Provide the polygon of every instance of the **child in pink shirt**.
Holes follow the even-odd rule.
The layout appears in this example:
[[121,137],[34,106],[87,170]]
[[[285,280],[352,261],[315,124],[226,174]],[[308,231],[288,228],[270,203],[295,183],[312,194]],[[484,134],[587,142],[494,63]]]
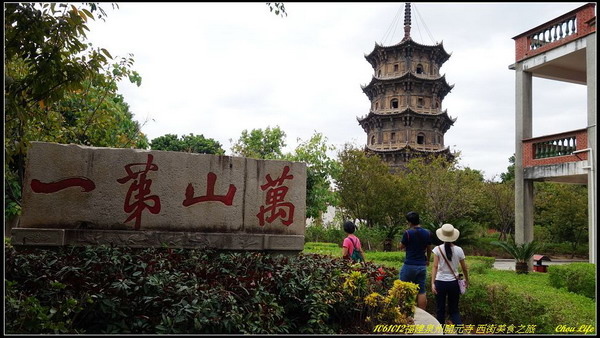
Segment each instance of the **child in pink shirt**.
[[343,258],[349,259],[353,259],[352,257],[355,250],[358,251],[360,257],[358,261],[364,261],[364,255],[361,246],[359,238],[353,234],[355,233],[356,227],[354,223],[350,221],[346,221],[343,226],[344,230],[348,235],[343,242],[343,247],[342,252]]

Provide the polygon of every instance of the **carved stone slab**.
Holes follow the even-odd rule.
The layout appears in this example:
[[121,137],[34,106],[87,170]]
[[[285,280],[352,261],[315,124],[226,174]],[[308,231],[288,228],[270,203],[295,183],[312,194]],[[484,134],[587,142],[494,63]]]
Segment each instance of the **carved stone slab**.
[[12,235],[12,242],[18,245],[45,246],[61,246],[66,244],[65,235],[65,230],[61,229],[24,229],[14,228]]
[[53,229],[15,228],[12,235],[12,244],[18,246],[52,246],[73,245],[77,246],[92,245],[109,245],[135,247],[159,247],[166,246],[176,248],[215,249],[230,250],[267,251],[302,251],[304,247],[304,236],[298,235],[269,235],[234,233],[212,233],[190,232],[156,231],[141,231],[121,230],[117,231],[105,230]]
[[[158,242],[176,246],[188,245],[194,241],[199,245],[252,250],[265,247],[266,235],[304,236],[306,200],[306,164],[299,162],[260,160],[247,158],[176,152],[89,147],[40,142],[32,142],[27,158],[23,195],[23,210],[18,227],[29,229],[69,229],[67,240],[51,239],[45,241],[56,243],[72,242],[74,234],[83,242],[114,241],[135,246]],[[26,236],[16,227],[13,234]],[[222,234],[231,234],[222,238]]]

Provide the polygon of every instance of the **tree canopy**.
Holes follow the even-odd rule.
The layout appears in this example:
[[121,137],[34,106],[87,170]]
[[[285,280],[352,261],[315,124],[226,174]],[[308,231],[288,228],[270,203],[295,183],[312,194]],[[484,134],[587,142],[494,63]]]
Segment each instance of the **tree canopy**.
[[249,132],[244,129],[240,137],[232,147],[232,155],[262,159],[296,161],[307,163],[307,185],[306,208],[306,217],[320,220],[322,214],[326,211],[328,206],[337,206],[337,196],[332,187],[333,179],[338,171],[337,161],[329,157],[328,152],[334,150],[333,146],[327,144],[327,138],[316,131],[309,140],[302,142],[302,140],[293,152],[284,153],[283,149],[286,145],[286,133],[277,126],[273,128],[269,127],[263,129],[254,129]]
[[291,161],[303,162],[307,164],[307,186],[306,207],[307,205],[306,217],[315,219],[320,221],[322,214],[326,212],[328,207],[337,205],[337,194],[333,191],[332,186],[333,179],[339,171],[339,166],[337,161],[329,157],[328,152],[335,150],[335,147],[327,144],[327,138],[320,133],[315,132],[309,140],[301,143],[297,146],[293,153],[287,154],[284,158]]
[[404,215],[414,203],[413,195],[408,192],[407,187],[401,176],[390,173],[389,168],[378,156],[367,154],[362,150],[346,144],[344,149],[338,153],[341,169],[336,181],[341,206],[352,219],[365,221],[368,227],[379,226],[390,226],[403,224]]
[[407,166],[408,172],[406,176],[412,192],[417,198],[416,210],[421,210],[426,217],[437,226],[467,217],[473,212],[477,194],[483,180],[481,173],[468,168],[462,169],[456,166],[457,160],[449,161],[442,157],[428,157],[426,158],[417,158],[409,161]]
[[279,126],[272,128],[269,126],[264,129],[254,129],[249,132],[247,130],[243,130],[241,136],[233,145],[231,149],[233,155],[261,159],[281,159],[283,156],[283,149],[286,145],[285,140],[286,135],[284,131],[279,128]]
[[116,59],[104,48],[93,47],[91,43],[86,43],[89,20],[105,19],[107,13],[95,3],[78,4],[54,3],[7,3],[5,8],[5,177],[5,195],[12,203],[4,206],[18,205],[20,198],[20,186],[23,176],[25,158],[30,140],[112,147],[135,147],[146,148],[148,143],[139,123],[135,121],[122,95],[118,94],[118,82],[124,78],[141,86],[141,76],[131,69],[134,62],[133,55]]
[[152,150],[176,151],[194,153],[222,155],[225,153],[220,143],[212,138],[206,138],[202,135],[195,135],[191,133],[187,135],[182,135],[181,139],[175,134],[167,134],[156,138],[151,141],[150,146]]

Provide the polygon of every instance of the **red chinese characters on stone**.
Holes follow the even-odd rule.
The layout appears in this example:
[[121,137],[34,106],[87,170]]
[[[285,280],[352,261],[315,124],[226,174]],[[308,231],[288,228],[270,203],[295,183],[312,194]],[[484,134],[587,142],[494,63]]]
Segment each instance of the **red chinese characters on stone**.
[[[278,218],[281,218],[284,225],[288,226],[293,223],[293,219],[295,206],[289,202],[285,202],[285,198],[289,188],[283,185],[285,180],[293,179],[294,175],[288,175],[289,171],[289,166],[285,166],[282,174],[278,179],[273,180],[269,173],[266,177],[267,183],[261,186],[261,190],[267,190],[266,199],[267,208],[264,205],[260,207],[259,212],[256,216],[259,218],[259,225],[264,226],[266,221],[267,223],[271,223]],[[266,213],[268,215],[265,220]]]
[[[135,163],[126,165],[125,169],[128,175],[116,181],[120,183],[124,184],[131,180],[135,180],[131,184],[127,193],[124,205],[124,211],[127,213],[132,213],[124,222],[128,222],[135,219],[135,230],[139,230],[141,225],[141,215],[144,209],[148,209],[151,213],[156,214],[160,213],[161,207],[160,199],[157,195],[151,196],[147,196],[151,193],[150,188],[153,180],[145,178],[149,171],[158,171],[158,166],[152,163],[154,155],[148,154],[147,163]],[[139,166],[140,171],[133,171],[131,167]],[[151,201],[152,203],[148,205],[147,201]],[[132,203],[132,196],[134,200]]]
[[183,202],[183,206],[189,206],[197,203],[211,201],[215,201],[220,202],[228,206],[231,206],[237,189],[233,184],[230,184],[228,191],[226,195],[215,195],[214,189],[217,176],[214,172],[209,172],[207,176],[207,188],[206,195],[197,197],[194,197],[194,189],[191,183],[187,186],[185,197],[186,197]]
[[71,187],[81,187],[83,192],[89,192],[95,189],[95,183],[89,179],[84,177],[73,177],[53,182],[47,183],[42,182],[36,179],[32,180],[30,185],[33,192],[38,193],[46,193],[44,194],[52,193]]

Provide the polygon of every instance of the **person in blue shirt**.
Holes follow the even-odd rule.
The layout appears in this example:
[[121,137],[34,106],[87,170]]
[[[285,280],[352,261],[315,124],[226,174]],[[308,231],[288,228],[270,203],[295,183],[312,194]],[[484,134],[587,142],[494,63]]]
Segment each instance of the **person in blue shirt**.
[[417,284],[419,288],[417,299],[417,306],[425,311],[427,303],[425,283],[426,279],[427,267],[429,264],[431,253],[431,232],[420,227],[419,213],[412,211],[406,214],[406,218],[409,224],[410,228],[404,232],[401,242],[400,249],[402,250],[406,249],[406,258],[399,274],[400,281],[411,282]]

